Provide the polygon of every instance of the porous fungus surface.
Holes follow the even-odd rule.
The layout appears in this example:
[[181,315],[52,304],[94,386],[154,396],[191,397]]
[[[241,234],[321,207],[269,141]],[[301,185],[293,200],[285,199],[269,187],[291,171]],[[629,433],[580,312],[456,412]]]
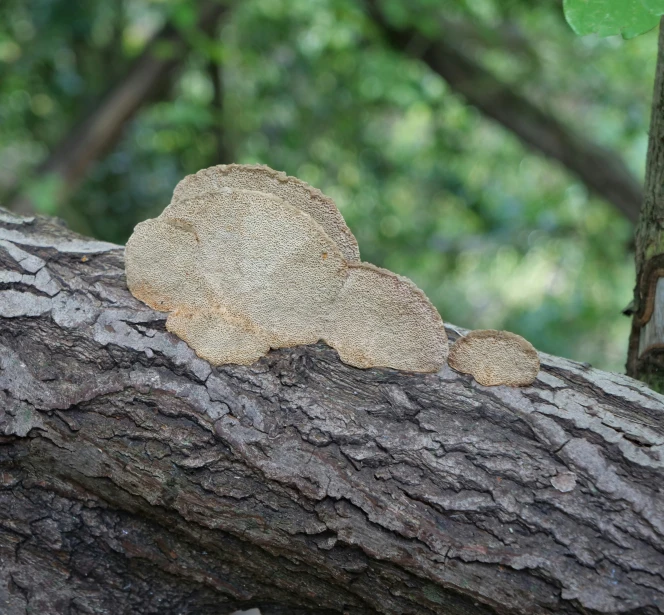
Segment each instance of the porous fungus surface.
[[246,319],[233,316],[222,310],[212,310],[188,311],[180,310],[170,313],[167,319],[167,329],[182,339],[194,349],[199,356],[216,365],[232,363],[243,364],[251,364],[266,354],[270,348],[269,335]]
[[175,189],[170,207],[174,210],[178,210],[180,201],[211,192],[216,192],[225,187],[244,190],[252,190],[273,194],[280,197],[290,204],[308,214],[322,226],[324,230],[337,245],[346,260],[359,262],[360,258],[359,248],[356,239],[346,224],[334,201],[319,190],[296,178],[262,165],[247,165],[232,164],[214,166],[185,177]]
[[189,344],[199,356],[216,365],[228,363],[251,364],[271,349],[323,340],[338,350],[341,360],[356,367],[366,368],[379,366],[419,372],[437,371],[446,361],[448,344],[442,320],[425,295],[408,279],[366,263],[347,261],[338,245],[313,216],[275,194],[220,185],[202,188],[200,182],[192,183],[189,177],[179,185],[170,206],[157,218],[138,224],[126,247],[127,284],[134,295],[155,309],[170,312],[165,326]]
[[403,370],[423,372],[437,371],[446,361],[448,350],[447,336],[439,314],[421,290],[414,285],[409,279],[368,263],[353,263],[348,265],[346,281],[334,305],[331,316],[329,331],[324,340],[337,350],[342,361],[358,367],[387,366]]
[[476,330],[457,340],[450,349],[448,363],[455,370],[472,375],[477,382],[485,386],[505,385],[512,386],[528,386],[536,379],[540,366],[539,357],[534,347],[522,337],[511,332],[491,330]]
[[[178,317],[166,322],[169,328],[178,322],[176,333],[195,348],[202,339],[202,327],[211,332],[210,320],[244,322],[244,328],[222,324],[224,332],[214,333],[230,345],[233,332],[241,332],[236,345],[246,344],[248,335],[258,334],[265,343],[276,347],[317,342],[329,310],[344,283],[346,263],[335,244],[310,216],[273,195],[260,192],[223,188],[215,193],[206,193],[181,203],[175,219],[167,209],[159,218],[138,224],[126,247],[128,286],[136,296],[156,309],[172,311]],[[187,314],[202,311],[209,313],[205,319],[186,318]],[[206,352],[204,358],[217,363],[216,357]],[[184,331],[190,326],[196,330],[188,334]]]
[[274,195],[261,192],[223,188],[215,193],[206,193],[187,201],[178,218],[193,226],[200,244],[196,254],[199,276],[205,280],[206,287],[225,308],[271,333],[270,343],[281,346],[316,342],[327,313],[344,283],[346,263],[336,245],[313,218]]
[[128,242],[126,248],[125,268],[129,287],[134,296],[157,310],[170,311],[177,308],[199,309],[207,306],[206,286],[197,263],[197,254],[199,247],[195,232],[179,221],[161,216],[156,219],[150,219],[138,224]]

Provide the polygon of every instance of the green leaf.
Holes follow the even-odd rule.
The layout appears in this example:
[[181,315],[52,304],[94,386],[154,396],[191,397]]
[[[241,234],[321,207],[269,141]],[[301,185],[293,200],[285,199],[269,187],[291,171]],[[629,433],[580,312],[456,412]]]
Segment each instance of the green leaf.
[[569,24],[576,33],[580,35],[595,33],[601,36],[608,36],[620,34],[626,39],[632,38],[653,28],[658,24],[659,18],[647,9],[645,3],[655,6],[664,5],[663,0],[564,0],[564,6],[565,16]]
[[660,16],[664,14],[664,0],[641,0],[642,4],[648,11],[654,15]]

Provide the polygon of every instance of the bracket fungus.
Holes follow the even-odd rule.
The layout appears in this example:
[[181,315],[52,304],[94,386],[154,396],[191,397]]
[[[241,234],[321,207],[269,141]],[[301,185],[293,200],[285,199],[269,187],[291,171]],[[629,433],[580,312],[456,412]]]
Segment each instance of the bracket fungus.
[[507,385],[516,387],[530,385],[536,378],[540,367],[539,356],[532,344],[519,335],[510,332],[493,330],[475,330],[456,340],[450,350],[448,364],[457,371],[472,375],[477,382],[485,386]]
[[447,358],[448,343],[441,317],[424,294],[409,279],[360,261],[357,243],[332,200],[299,180],[259,165],[230,165],[208,168],[179,182],[171,202],[159,217],[138,224],[126,245],[126,268],[128,288],[135,296],[155,309],[169,312],[166,328],[188,343],[199,356],[216,365],[229,363],[251,364],[271,349],[324,341],[337,350],[342,361],[359,368],[388,367],[417,372],[439,371]]
[[180,201],[185,201],[204,194],[217,192],[222,188],[229,188],[258,191],[275,195],[308,214],[316,221],[336,244],[346,260],[359,262],[360,254],[357,242],[333,200],[303,181],[272,169],[263,165],[249,165],[231,164],[209,167],[186,177],[176,186],[170,208],[176,210]]

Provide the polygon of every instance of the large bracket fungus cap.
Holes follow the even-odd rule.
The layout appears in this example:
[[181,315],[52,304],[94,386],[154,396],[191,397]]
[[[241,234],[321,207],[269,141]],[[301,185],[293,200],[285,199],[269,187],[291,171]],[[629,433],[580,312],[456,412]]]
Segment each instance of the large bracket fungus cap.
[[346,263],[335,244],[310,216],[273,195],[260,192],[223,188],[215,193],[206,193],[180,203],[175,218],[172,209],[166,208],[158,218],[138,224],[126,247],[127,282],[132,293],[153,308],[170,312],[166,328],[189,343],[199,355],[213,363],[252,363],[271,348],[318,342],[328,312],[344,283]]
[[485,386],[505,385],[512,386],[527,386],[533,383],[539,371],[540,365],[539,356],[532,344],[519,335],[510,332],[493,330],[475,330],[457,340],[450,349],[448,363],[456,371],[472,375],[477,382]]
[[170,207],[174,212],[178,210],[178,204],[182,201],[211,192],[217,192],[222,188],[227,187],[242,190],[258,191],[276,195],[295,207],[310,215],[337,245],[345,259],[351,261],[360,261],[360,255],[357,241],[345,222],[334,201],[319,190],[296,178],[262,165],[249,165],[231,164],[214,166],[186,177],[176,186]]
[[[218,179],[242,176],[238,164],[230,174],[219,171],[230,167],[214,167],[208,175],[203,172],[185,179],[176,189],[173,200],[158,218],[138,224],[126,247],[127,284],[134,295],[155,309],[170,312],[165,326],[189,344],[199,356],[216,365],[227,363],[251,364],[271,349],[316,342],[322,339],[338,350],[341,360],[356,367],[387,367],[420,372],[438,371],[446,360],[448,344],[442,320],[425,295],[407,279],[365,263],[347,261],[325,226],[301,206],[295,206],[273,193],[229,187]],[[246,176],[296,185],[300,189],[302,185],[274,177],[271,170],[261,167]],[[345,236],[337,223],[330,228]]]

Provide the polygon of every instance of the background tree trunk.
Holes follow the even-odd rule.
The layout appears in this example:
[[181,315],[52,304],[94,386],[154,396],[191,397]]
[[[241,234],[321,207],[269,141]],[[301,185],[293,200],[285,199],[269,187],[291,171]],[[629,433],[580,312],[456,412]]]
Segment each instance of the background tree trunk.
[[664,391],[664,283],[664,70],[664,28],[660,22],[658,54],[649,138],[644,201],[636,233],[636,263],[637,281],[635,289],[633,324],[630,340],[627,370],[628,375],[645,381],[658,390]]
[[20,218],[0,211],[0,589],[0,612],[6,615],[79,613],[213,615],[256,606],[268,614],[664,613],[664,399],[635,380],[542,354],[542,370],[534,385],[526,388],[484,387],[446,367],[437,374],[419,375],[384,369],[358,370],[342,364],[324,344],[278,350],[250,367],[226,366],[213,369],[164,328],[165,316],[134,300],[125,285],[122,247],[78,237],[47,218]]
[[[115,84],[81,123],[73,127],[35,172],[41,178],[54,177],[57,187],[53,198],[56,205],[63,206],[85,177],[90,167],[101,157],[109,151],[122,136],[125,126],[147,102],[152,101],[166,93],[175,73],[186,58],[190,45],[181,32],[168,24],[154,38],[119,83]],[[200,7],[197,33],[208,34],[218,28],[219,21],[228,9],[224,4],[206,2]],[[9,209],[21,214],[35,213],[34,204],[27,195],[18,192],[6,202]],[[164,50],[169,52],[165,57]]]
[[366,0],[367,8],[390,46],[421,60],[446,81],[450,88],[485,115],[494,120],[513,133],[527,147],[533,151],[558,161],[581,180],[590,190],[616,207],[632,222],[637,222],[643,197],[641,182],[635,178],[619,154],[579,135],[522,95],[512,86],[502,82],[482,66],[463,54],[455,44],[453,26],[438,39],[431,40],[415,29],[393,27],[383,13],[379,0]]

